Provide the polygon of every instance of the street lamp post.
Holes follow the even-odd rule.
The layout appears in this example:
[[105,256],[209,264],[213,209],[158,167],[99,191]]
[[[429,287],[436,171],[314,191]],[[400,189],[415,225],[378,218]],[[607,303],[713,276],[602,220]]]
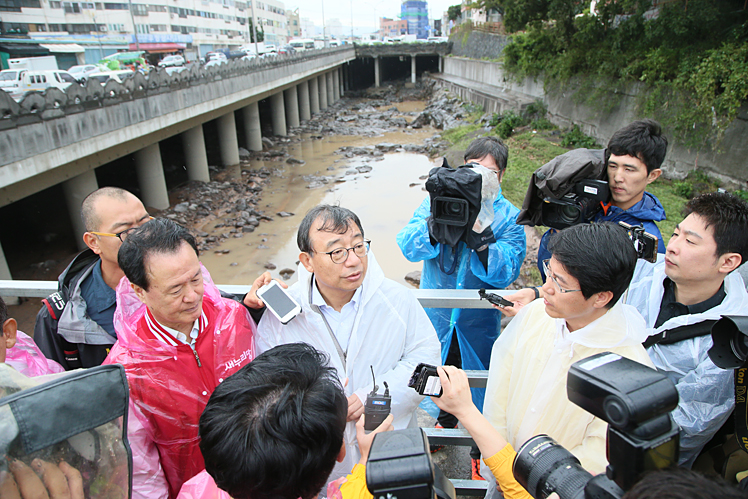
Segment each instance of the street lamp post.
[[324,0],[321,0],[322,12],[323,35],[323,43],[325,48],[327,48],[328,44],[326,36],[325,20],[324,13]]
[[259,58],[258,43],[258,38],[257,25],[254,7],[254,0],[250,0],[251,9],[252,17],[252,32],[254,40],[255,48],[255,56]]
[[137,30],[132,9],[132,0],[128,0],[129,6],[130,15],[133,26],[134,37],[136,46],[136,51],[140,52],[140,49],[138,37]]

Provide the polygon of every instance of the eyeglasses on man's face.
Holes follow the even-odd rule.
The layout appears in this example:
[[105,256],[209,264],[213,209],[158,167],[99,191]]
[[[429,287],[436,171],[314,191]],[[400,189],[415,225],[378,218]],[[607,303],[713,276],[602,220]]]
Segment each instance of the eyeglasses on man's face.
[[549,267],[549,259],[542,260],[542,263],[544,272],[547,277],[550,278],[560,293],[567,293],[581,291],[581,289],[566,289],[562,287],[558,281],[555,276],[551,271]]
[[329,255],[333,263],[337,264],[341,264],[345,262],[349,255],[349,251],[353,251],[356,256],[362,258],[368,254],[371,242],[370,240],[365,240],[349,248],[340,248],[327,252],[321,252],[321,254]]
[[116,237],[122,242],[124,242],[128,235],[149,221],[154,219],[152,216],[148,216],[142,223],[133,227],[126,229],[117,233],[108,233],[89,231],[89,233],[99,236],[112,237]]

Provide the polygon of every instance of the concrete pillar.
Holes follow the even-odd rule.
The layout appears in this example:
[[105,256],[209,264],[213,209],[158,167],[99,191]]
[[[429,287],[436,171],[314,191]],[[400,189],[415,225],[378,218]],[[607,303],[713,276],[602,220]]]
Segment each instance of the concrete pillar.
[[62,183],[67,206],[78,248],[81,250],[87,248],[82,238],[86,229],[83,224],[80,214],[82,202],[87,195],[99,188],[94,170],[90,170]]
[[277,136],[285,136],[287,133],[283,92],[279,92],[271,96],[272,121],[273,133]]
[[347,64],[344,66],[342,66],[341,71],[342,69],[342,74],[343,88],[344,92],[350,90],[349,73],[349,67]]
[[208,166],[207,156],[202,125],[198,125],[186,131],[182,135],[182,139],[188,175],[188,179],[198,181],[209,182],[210,178]]
[[326,81],[327,97],[328,105],[333,105],[336,100],[335,98],[334,87],[332,71],[330,71],[325,74]]
[[336,68],[333,72],[334,89],[335,99],[336,101],[339,100],[342,94],[340,87],[340,69]]
[[161,210],[169,207],[169,201],[165,177],[162,162],[159,143],[155,143],[148,146],[135,152],[136,169],[141,195],[141,200],[145,206],[155,208]]
[[239,157],[237,133],[236,130],[235,116],[233,110],[217,119],[218,131],[219,137],[220,153],[223,165],[228,166],[238,165],[240,162]]
[[327,92],[327,80],[325,74],[322,74],[317,77],[318,81],[319,93],[319,101],[320,109],[323,110],[327,109],[328,105]]
[[262,144],[261,125],[258,102],[254,102],[243,108],[244,125],[246,142],[250,151],[262,151]]
[[[13,280],[2,248],[0,245],[0,280]],[[3,299],[7,305],[18,305],[19,301],[18,297],[10,296],[4,296]]]
[[443,56],[439,55],[438,62],[438,67],[439,73],[443,73]]
[[411,83],[416,83],[416,57],[415,55],[411,55]]
[[380,87],[380,59],[377,55],[374,58],[375,81],[375,87]]
[[310,100],[309,89],[309,82],[305,80],[298,85],[297,89],[299,105],[299,116],[301,121],[305,121],[311,118]]
[[310,106],[310,110],[312,114],[317,114],[320,110],[320,102],[318,81],[318,77],[314,77],[308,80],[309,88]]
[[292,87],[283,91],[286,115],[286,122],[289,127],[297,127],[300,125],[299,114],[299,108],[298,95],[296,86],[292,86]]

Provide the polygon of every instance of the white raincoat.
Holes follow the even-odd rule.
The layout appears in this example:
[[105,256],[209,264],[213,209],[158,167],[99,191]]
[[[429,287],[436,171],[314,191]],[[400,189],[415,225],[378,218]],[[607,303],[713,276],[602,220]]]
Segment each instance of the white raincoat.
[[[413,371],[420,362],[436,365],[440,365],[440,344],[430,320],[412,292],[403,286],[385,277],[372,252],[368,253],[368,271],[364,279],[361,299],[348,345],[346,369],[317,307],[310,305],[312,275],[300,264],[298,279],[288,290],[291,295],[301,306],[302,312],[287,325],[283,326],[273,314],[265,313],[260,321],[256,338],[256,346],[259,354],[277,345],[296,342],[305,342],[329,354],[331,365],[337,369],[341,382],[347,377],[346,396],[356,393],[363,404],[373,387],[370,365],[373,367],[381,395],[386,381],[392,398],[391,412],[394,416],[394,429],[417,426],[415,410],[423,397],[407,385]],[[330,480],[347,475],[360,458],[356,438],[355,421],[347,424],[344,440],[348,451],[343,463],[338,463],[330,476]]]
[[[701,450],[728,418],[734,408],[734,383],[732,370],[723,370],[714,365],[707,353],[712,344],[711,335],[706,335],[667,345],[654,345],[646,350],[657,369],[665,372],[676,385],[680,399],[678,407],[671,413],[680,428],[680,465],[690,467]],[[663,282],[666,277],[664,259],[661,255],[657,263],[653,264],[640,260],[631,283],[626,302],[639,310],[647,323],[648,335],[653,335],[681,326],[712,319],[719,319],[722,314],[733,315],[748,315],[748,295],[741,277],[736,271],[729,274],[724,282],[725,298],[721,304],[703,313],[685,315],[672,318],[658,328],[654,328],[664,292]]]
[[595,354],[609,351],[651,367],[652,365],[641,344],[646,337],[644,321],[633,307],[617,303],[603,316],[583,328],[571,333],[565,332],[565,320],[552,318],[545,312],[543,300],[536,300],[520,311],[495,342],[492,352],[484,409],[484,415],[516,450],[534,435],[547,434],[577,457],[585,469],[594,474],[603,473],[607,464],[605,449],[607,422],[593,416],[568,400],[566,386],[568,370],[573,363]]

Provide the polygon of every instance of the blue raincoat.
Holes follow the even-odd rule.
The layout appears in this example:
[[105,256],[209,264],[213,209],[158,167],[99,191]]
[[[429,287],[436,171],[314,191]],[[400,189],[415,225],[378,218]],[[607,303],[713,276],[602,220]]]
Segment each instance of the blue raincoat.
[[[458,265],[450,276],[441,271],[439,263],[441,244],[431,245],[426,218],[430,217],[430,198],[426,198],[417,209],[409,223],[397,234],[397,243],[405,257],[411,262],[424,261],[420,289],[457,289],[504,288],[517,278],[526,252],[526,239],[523,226],[517,225],[516,220],[519,210],[504,198],[499,187],[497,198],[493,203],[494,213],[492,229],[497,242],[490,244],[488,250],[488,271],[484,268],[475,251],[460,242],[457,249]],[[501,315],[496,309],[447,309],[427,308],[426,312],[434,325],[441,343],[442,363],[446,360],[452,338],[452,333],[456,332],[459,344],[463,369],[488,370],[493,343],[499,335]],[[481,410],[485,389],[472,389],[474,403]],[[448,247],[443,267],[451,268],[453,251]]]
[[[660,230],[654,222],[665,220],[666,216],[664,208],[656,196],[645,191],[642,200],[627,210],[608,204],[607,210],[600,211],[592,221],[597,222],[603,222],[607,221],[615,223],[622,221],[631,225],[643,224],[645,231],[658,238],[658,253],[665,254],[665,245]],[[545,277],[541,262],[552,257],[548,247],[550,236],[556,230],[550,229],[542,237],[538,252],[538,261],[537,265],[545,282]]]

